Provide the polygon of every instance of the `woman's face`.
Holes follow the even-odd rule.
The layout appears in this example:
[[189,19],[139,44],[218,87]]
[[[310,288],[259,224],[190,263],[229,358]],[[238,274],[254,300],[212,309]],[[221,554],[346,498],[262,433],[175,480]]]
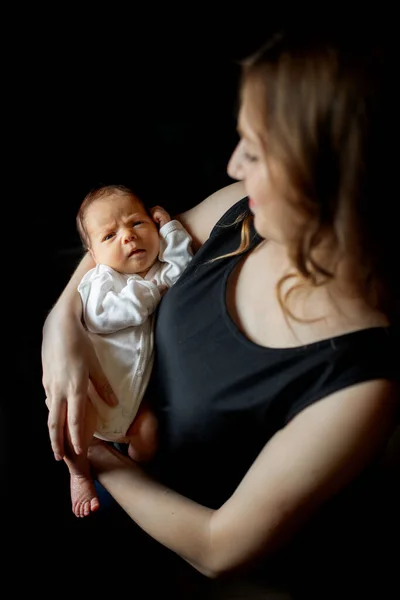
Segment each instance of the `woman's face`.
[[243,181],[249,198],[249,207],[254,215],[254,225],[256,230],[262,237],[286,244],[294,235],[300,222],[298,214],[284,197],[285,187],[285,178],[283,169],[272,157],[268,157],[268,163],[265,155],[265,151],[252,125],[248,109],[248,103],[245,96],[239,115],[238,124],[238,130],[241,138],[230,159],[227,170],[230,177]]

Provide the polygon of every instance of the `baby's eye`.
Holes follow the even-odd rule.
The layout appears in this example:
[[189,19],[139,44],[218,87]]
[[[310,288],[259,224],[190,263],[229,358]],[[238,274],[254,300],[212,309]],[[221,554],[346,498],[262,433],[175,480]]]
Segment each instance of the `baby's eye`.
[[142,224],[144,222],[140,221],[136,221],[134,222],[133,222],[132,226],[134,227]]
[[114,233],[110,233],[108,234],[104,237],[103,241],[106,241],[110,239],[114,236]]

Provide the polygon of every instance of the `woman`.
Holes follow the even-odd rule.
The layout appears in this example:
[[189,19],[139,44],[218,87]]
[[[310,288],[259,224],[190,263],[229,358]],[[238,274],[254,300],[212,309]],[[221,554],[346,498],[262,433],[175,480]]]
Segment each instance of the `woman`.
[[[287,34],[276,37],[243,65],[238,128],[241,138],[227,168],[231,178],[239,180],[178,217],[192,236],[197,251],[192,262],[159,307],[155,332],[156,356],[150,394],[160,425],[160,450],[147,472],[113,448],[101,443],[90,447],[90,459],[96,477],[140,528],[212,579],[245,567],[285,546],[326,503],[353,483],[376,462],[395,424],[398,402],[394,326],[398,318],[398,284],[394,277],[394,217],[389,201],[390,180],[382,158],[384,133],[388,131],[386,96],[388,81],[383,55],[367,44],[354,48],[343,39]],[[56,459],[63,456],[63,429],[67,422],[76,451],[80,450],[79,416],[84,410],[89,377],[105,400],[112,403],[112,393],[99,368],[82,326],[77,283],[93,264],[86,255],[45,323],[43,345],[43,381],[47,397],[50,436]]]

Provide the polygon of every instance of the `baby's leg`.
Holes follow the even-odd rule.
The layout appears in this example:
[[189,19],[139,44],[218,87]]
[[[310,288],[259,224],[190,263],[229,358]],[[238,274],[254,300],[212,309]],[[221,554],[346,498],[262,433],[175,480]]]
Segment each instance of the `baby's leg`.
[[84,452],[80,455],[76,455],[72,449],[68,432],[67,434],[68,448],[64,461],[67,465],[70,473],[70,483],[72,510],[77,517],[84,517],[95,511],[99,508],[99,504],[93,480],[90,473],[90,464],[87,457],[87,449],[95,430],[97,419],[97,415],[91,402],[88,402],[86,407],[84,437]]
[[131,458],[136,461],[147,461],[151,459],[155,453],[157,448],[157,439],[158,423],[154,414],[144,402],[141,405],[135,418],[128,430],[125,436],[129,437],[129,444],[128,453]]

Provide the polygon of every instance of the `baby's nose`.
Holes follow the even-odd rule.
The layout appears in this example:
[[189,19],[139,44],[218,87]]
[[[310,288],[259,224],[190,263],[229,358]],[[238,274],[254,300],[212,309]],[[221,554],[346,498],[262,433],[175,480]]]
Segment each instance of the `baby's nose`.
[[129,229],[131,230],[127,230],[124,234],[124,236],[123,238],[125,243],[127,243],[136,238],[136,236],[133,230]]

